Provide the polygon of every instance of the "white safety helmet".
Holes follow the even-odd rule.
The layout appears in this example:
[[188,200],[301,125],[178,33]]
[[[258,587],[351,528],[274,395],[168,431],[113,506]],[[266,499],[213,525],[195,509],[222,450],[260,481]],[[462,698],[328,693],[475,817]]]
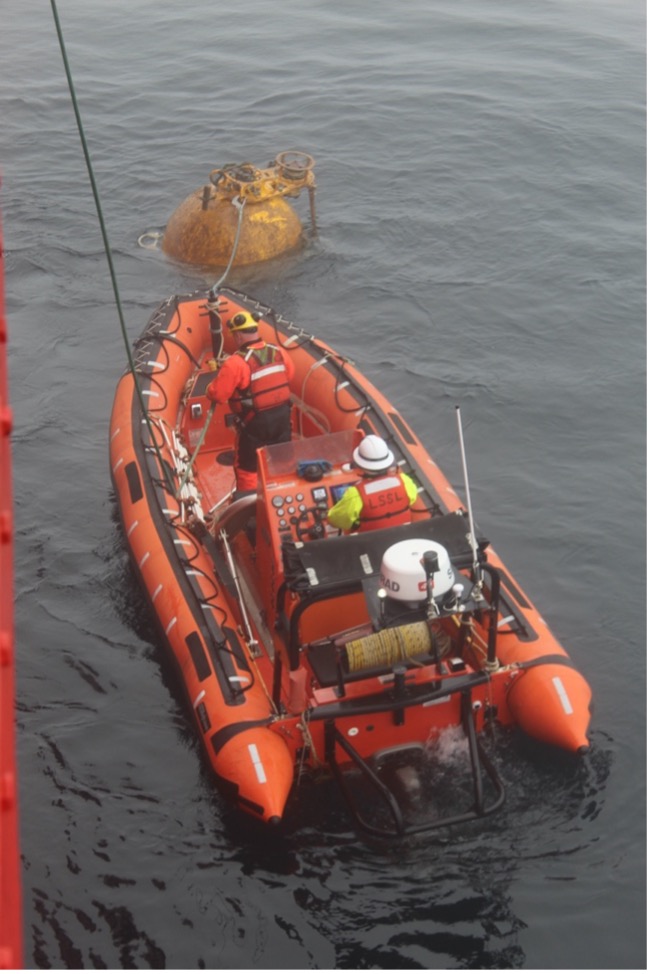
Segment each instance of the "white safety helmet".
[[362,470],[374,473],[385,471],[393,465],[395,460],[394,455],[382,438],[372,434],[365,437],[353,452],[353,463]]

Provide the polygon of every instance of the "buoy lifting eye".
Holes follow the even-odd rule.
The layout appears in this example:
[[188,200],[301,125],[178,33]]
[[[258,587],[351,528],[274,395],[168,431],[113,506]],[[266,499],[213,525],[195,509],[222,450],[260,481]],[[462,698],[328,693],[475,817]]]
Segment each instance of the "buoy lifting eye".
[[229,163],[218,169],[212,170],[209,176],[210,181],[215,187],[224,180],[236,183],[247,183],[254,182],[262,178],[263,173],[252,164],[253,163]]
[[298,180],[304,178],[306,174],[315,166],[315,159],[305,152],[288,150],[280,153],[275,157],[275,164],[280,168],[280,176],[287,179]]

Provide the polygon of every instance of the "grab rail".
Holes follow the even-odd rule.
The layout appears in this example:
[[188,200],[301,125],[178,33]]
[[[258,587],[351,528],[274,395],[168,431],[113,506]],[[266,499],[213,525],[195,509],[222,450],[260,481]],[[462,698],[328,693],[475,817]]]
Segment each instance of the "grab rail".
[[[362,829],[370,834],[384,838],[397,838],[474,820],[491,814],[500,808],[505,800],[505,788],[494,765],[488,756],[477,736],[470,691],[467,687],[460,690],[463,726],[468,742],[474,797],[473,807],[465,811],[420,822],[407,822],[397,797],[336,726],[333,718],[328,719],[325,724],[326,758],[351,813]],[[372,786],[387,810],[392,826],[384,826],[370,822],[364,816],[346,779],[345,773],[338,761],[336,753],[337,746],[344,752]],[[483,771],[495,789],[495,796],[490,803],[486,803],[483,784]]]

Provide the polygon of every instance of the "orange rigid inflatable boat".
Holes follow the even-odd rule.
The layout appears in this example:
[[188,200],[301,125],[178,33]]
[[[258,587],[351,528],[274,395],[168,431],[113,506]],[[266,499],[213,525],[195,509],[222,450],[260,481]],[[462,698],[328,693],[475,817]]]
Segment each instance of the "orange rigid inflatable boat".
[[[245,812],[265,822],[279,825],[304,773],[325,770],[334,775],[357,822],[372,834],[393,836],[483,816],[503,805],[504,789],[486,743],[487,727],[516,724],[531,737],[576,754],[588,750],[590,689],[531,602],[473,523],[472,517],[406,421],[362,374],[324,342],[241,292],[225,288],[169,298],[160,305],[134,347],[131,366],[118,383],[111,420],[110,451],[111,472],[128,547],[165,641],[176,663],[204,749],[223,793]],[[225,322],[240,310],[258,314],[261,336],[288,351],[296,370],[291,383],[292,441],[259,449],[256,493],[234,497],[234,433],[227,406],[213,406],[205,393],[221,360],[233,350]],[[349,465],[353,450],[367,433],[380,435],[419,488],[410,523],[343,536],[326,522],[325,511],[357,477]],[[430,773],[441,737],[452,732],[466,743],[469,785],[459,808],[440,807]]]

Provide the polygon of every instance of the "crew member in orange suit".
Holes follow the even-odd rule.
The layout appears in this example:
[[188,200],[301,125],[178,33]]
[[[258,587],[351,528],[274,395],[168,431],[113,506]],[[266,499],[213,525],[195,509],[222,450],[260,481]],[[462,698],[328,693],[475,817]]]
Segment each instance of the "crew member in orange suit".
[[255,491],[257,486],[257,449],[265,445],[289,441],[291,437],[290,405],[290,382],[294,373],[294,363],[284,350],[263,340],[259,335],[258,318],[248,312],[236,313],[226,324],[235,339],[237,349],[221,365],[215,378],[206,389],[207,397],[218,404],[228,402],[237,419],[238,433],[235,464],[236,486],[235,498]]

